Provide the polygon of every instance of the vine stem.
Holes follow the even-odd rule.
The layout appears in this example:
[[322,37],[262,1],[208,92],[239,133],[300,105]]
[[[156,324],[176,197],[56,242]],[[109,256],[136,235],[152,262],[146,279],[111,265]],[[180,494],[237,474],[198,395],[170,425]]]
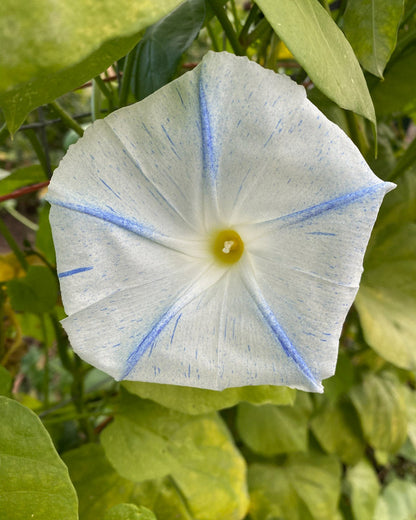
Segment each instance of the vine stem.
[[238,39],[238,37],[220,1],[221,0],[208,0],[209,3],[221,25],[236,55],[242,56],[246,54]]
[[134,49],[128,53],[125,59],[124,63],[122,76],[121,87],[119,97],[119,103],[120,107],[126,106],[128,99],[131,78],[134,62],[135,54]]
[[83,136],[84,130],[70,115],[57,101],[54,101],[49,104],[53,109],[59,116],[64,123],[70,128],[72,129],[81,137]]

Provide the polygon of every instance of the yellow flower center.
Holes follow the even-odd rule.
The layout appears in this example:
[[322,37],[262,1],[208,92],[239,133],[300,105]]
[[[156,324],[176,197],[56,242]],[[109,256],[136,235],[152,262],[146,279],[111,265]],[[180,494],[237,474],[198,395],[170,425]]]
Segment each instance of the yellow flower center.
[[236,263],[242,256],[244,249],[244,244],[241,238],[237,232],[230,229],[215,232],[212,244],[212,250],[214,257],[222,263],[229,264]]

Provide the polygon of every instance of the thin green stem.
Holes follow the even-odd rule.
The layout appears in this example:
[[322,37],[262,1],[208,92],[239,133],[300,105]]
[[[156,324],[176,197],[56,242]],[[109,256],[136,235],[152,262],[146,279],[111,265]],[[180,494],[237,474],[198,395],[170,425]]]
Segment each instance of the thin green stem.
[[1,217],[0,218],[0,232],[4,237],[10,248],[13,252],[24,270],[27,271],[29,267],[28,263],[23,253],[12,235]]
[[59,116],[64,124],[68,127],[74,130],[78,135],[82,137],[84,132],[83,128],[78,124],[76,120],[72,118],[70,114],[56,101],[54,101],[49,104],[52,108]]
[[30,142],[43,169],[45,173],[45,178],[49,178],[48,174],[49,170],[47,161],[45,153],[36,133],[33,129],[24,130],[24,134]]
[[259,39],[261,39],[263,35],[269,32],[271,27],[270,24],[266,18],[263,18],[257,25],[253,30],[251,33],[249,33],[245,41],[245,46],[249,46],[254,42]]
[[110,85],[110,88],[104,81],[99,75],[95,77],[93,81],[93,85],[96,85],[107,99],[109,104],[109,108],[110,112],[114,110],[116,105],[114,93]]
[[228,17],[224,8],[219,0],[208,0],[209,3],[221,25],[235,53],[240,56],[245,55],[245,51],[240,44],[236,33]]
[[76,354],[74,357],[73,370],[72,368],[73,382],[71,388],[71,393],[75,407],[78,413],[81,417],[79,421],[80,426],[84,433],[88,441],[92,441],[94,434],[92,426],[88,418],[83,418],[84,410],[84,372],[82,368],[82,361]]
[[207,22],[206,24],[206,28],[209,36],[211,40],[213,49],[214,51],[219,52],[220,50],[220,48],[214,32],[210,22]]
[[245,42],[249,32],[251,26],[254,22],[260,11],[256,4],[254,4],[251,9],[249,13],[242,29],[239,35],[239,42],[244,46],[245,46]]
[[231,8],[234,20],[234,25],[237,32],[238,32],[241,30],[241,26],[237,11],[235,0],[231,0],[230,5],[231,3]]
[[74,362],[70,357],[68,352],[69,342],[66,335],[63,331],[62,327],[59,323],[57,317],[53,314],[50,315],[55,334],[56,339],[58,354],[60,359],[63,366],[66,370],[72,374],[74,370]]
[[414,139],[408,147],[404,153],[399,159],[395,167],[389,180],[397,179],[400,175],[408,169],[412,164],[416,163],[416,139]]
[[99,88],[96,80],[95,79],[92,81],[91,102],[91,115],[92,121],[94,121],[99,117],[101,108],[101,92]]
[[33,231],[37,232],[39,228],[39,226],[33,222],[23,215],[17,210],[14,207],[5,205],[4,209],[13,217],[27,227]]
[[128,97],[130,89],[131,79],[136,53],[136,48],[135,48],[127,54],[124,62],[122,78],[120,91],[119,98],[119,103],[120,107],[126,106],[128,102]]

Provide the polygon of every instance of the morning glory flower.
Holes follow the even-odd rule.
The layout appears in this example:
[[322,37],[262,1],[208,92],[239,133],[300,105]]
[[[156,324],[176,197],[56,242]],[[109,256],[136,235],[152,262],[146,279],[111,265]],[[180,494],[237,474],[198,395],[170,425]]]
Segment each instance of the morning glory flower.
[[307,100],[303,86],[243,58],[224,53],[209,52],[199,66],[137,104],[122,109],[94,123],[69,151],[53,175],[48,196],[63,302],[68,317],[62,321],[75,351],[85,360],[119,380],[136,380],[214,389],[259,384],[283,385],[311,391],[322,391],[321,380],[334,374],[341,327],[355,296],[361,276],[363,256],[382,198],[394,185],[378,180],[348,137]]

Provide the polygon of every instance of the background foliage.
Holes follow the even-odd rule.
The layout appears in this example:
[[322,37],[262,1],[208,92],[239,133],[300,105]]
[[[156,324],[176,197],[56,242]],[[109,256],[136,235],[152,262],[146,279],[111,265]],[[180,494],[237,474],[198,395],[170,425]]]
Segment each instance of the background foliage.
[[[5,0],[0,5],[0,108],[0,198],[1,202],[0,319],[0,518],[6,520],[78,520],[245,520],[407,520],[416,516],[416,90],[416,0],[258,0],[254,3],[218,0],[128,0],[74,0],[70,3],[34,0],[22,3]],[[361,288],[344,326],[336,375],[325,382],[325,394],[314,395],[279,387],[252,387],[217,392],[132,382],[120,385],[74,356],[59,322],[64,316],[59,294],[47,206],[43,199],[48,180],[66,149],[91,121],[144,97],[194,66],[210,48],[246,55],[265,67],[287,74],[306,87],[310,99],[351,137],[379,177],[396,182],[399,188],[386,196],[367,251]]]

